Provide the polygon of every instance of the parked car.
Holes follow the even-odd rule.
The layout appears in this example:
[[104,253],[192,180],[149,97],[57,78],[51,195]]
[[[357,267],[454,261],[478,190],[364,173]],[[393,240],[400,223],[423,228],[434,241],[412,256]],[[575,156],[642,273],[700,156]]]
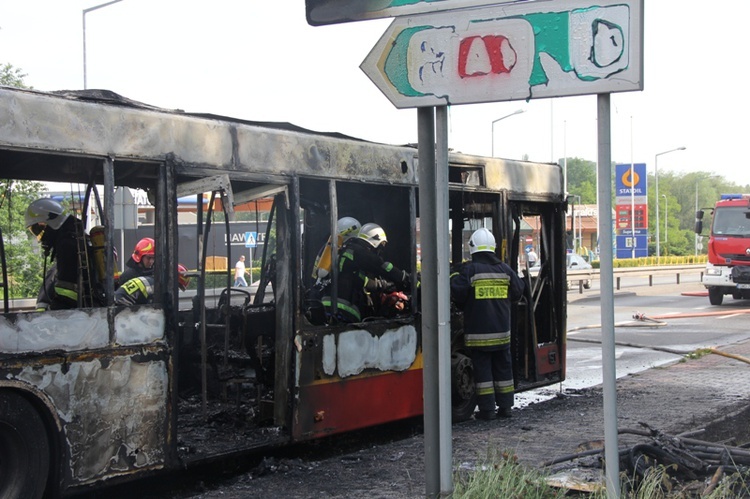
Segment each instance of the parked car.
[[[566,254],[567,266],[567,271],[588,270],[592,269],[592,266],[580,255],[573,253]],[[569,290],[578,284],[580,279],[572,279],[567,281],[567,289]],[[586,290],[591,288],[591,278],[583,280],[583,286]]]

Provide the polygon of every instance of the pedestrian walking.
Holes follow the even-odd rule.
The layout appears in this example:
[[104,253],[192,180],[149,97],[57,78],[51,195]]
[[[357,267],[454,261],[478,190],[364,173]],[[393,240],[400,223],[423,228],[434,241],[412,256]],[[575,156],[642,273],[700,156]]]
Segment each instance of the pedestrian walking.
[[247,287],[248,284],[245,278],[245,275],[247,272],[245,264],[245,256],[241,255],[235,266],[234,280],[234,287]]

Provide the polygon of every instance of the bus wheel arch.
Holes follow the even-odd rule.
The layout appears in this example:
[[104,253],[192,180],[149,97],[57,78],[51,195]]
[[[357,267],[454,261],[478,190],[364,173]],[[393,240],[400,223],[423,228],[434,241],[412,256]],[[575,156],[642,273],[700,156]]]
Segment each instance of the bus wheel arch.
[[[57,468],[59,461],[55,457],[59,449],[59,443],[55,441],[51,421],[43,402],[37,400],[33,394],[26,391],[0,387],[0,497],[38,498],[43,496],[55,498],[60,474]],[[45,480],[39,478],[47,476]]]

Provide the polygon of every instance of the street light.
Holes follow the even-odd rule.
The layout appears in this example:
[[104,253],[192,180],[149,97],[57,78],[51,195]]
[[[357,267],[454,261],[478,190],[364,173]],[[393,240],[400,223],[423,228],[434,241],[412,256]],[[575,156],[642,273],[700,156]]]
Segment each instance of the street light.
[[492,121],[492,128],[491,135],[492,133],[491,142],[492,144],[491,149],[492,153],[492,157],[495,157],[494,148],[494,127],[496,123],[500,121],[509,117],[523,113],[526,110],[522,109],[518,109],[512,113],[509,114]]
[[83,40],[83,88],[87,90],[87,68],[86,61],[87,57],[86,46],[86,15],[87,13],[110,5],[119,2],[123,0],[113,0],[106,3],[98,5],[85,9],[83,9],[82,14]]
[[662,196],[665,200],[665,219],[664,223],[665,239],[665,254],[668,254],[668,248],[667,244],[668,240],[668,203],[667,196],[663,194],[662,195]]
[[658,176],[658,156],[666,154],[673,152],[684,150],[687,148],[683,146],[659,153],[655,154],[655,182],[656,216],[656,252],[657,260],[661,255],[660,251],[659,214],[659,199]]

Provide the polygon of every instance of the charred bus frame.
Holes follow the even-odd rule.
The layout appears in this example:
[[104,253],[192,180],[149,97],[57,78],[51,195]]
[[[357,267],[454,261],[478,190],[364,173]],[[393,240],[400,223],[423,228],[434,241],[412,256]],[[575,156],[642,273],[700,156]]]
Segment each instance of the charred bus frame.
[[[385,258],[417,277],[419,248],[416,148],[372,143],[340,135],[316,133],[286,124],[260,123],[153,108],[106,91],[41,92],[0,87],[0,168],[5,179],[79,183],[104,200],[98,204],[107,247],[113,247],[114,193],[119,186],[146,190],[155,207],[156,275],[154,304],[131,307],[113,306],[115,262],[111,251],[105,252],[105,306],[43,312],[19,312],[6,304],[0,325],[0,436],[10,445],[0,446],[0,490],[9,494],[30,488],[28,462],[34,463],[34,473],[49,477],[39,490],[66,492],[127,480],[216,458],[416,416],[422,413],[422,365],[417,278],[413,279],[410,309],[394,317],[371,317],[361,323],[313,325],[305,314],[313,260],[341,215],[380,224],[389,235]],[[513,357],[517,391],[561,382],[565,375],[565,197],[560,166],[450,154],[451,257],[457,263],[468,257],[464,244],[473,229],[486,225],[498,235],[498,254],[515,268],[522,266],[525,234],[533,226],[542,265],[533,280],[527,275],[528,293],[514,309]],[[211,237],[212,211],[221,209],[224,224],[232,218],[233,207],[260,198],[273,198],[257,293],[233,287],[228,273],[225,284],[206,286],[206,239]],[[452,319],[452,391],[455,420],[470,418],[475,406],[471,364],[462,347],[460,312]],[[177,233],[177,197],[212,193],[206,214],[199,209],[196,228],[199,262],[181,261]],[[179,261],[194,270],[197,286],[190,299],[180,298],[175,267]]]

